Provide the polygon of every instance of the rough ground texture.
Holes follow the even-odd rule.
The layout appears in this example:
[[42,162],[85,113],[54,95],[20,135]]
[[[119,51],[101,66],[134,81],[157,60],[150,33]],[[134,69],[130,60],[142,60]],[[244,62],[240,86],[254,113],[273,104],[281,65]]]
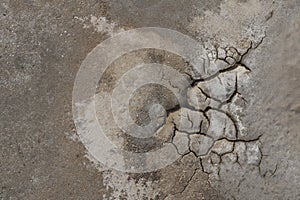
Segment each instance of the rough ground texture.
[[[300,125],[300,44],[300,2],[296,0],[283,1],[236,0],[230,1],[169,0],[161,1],[116,0],[106,1],[89,0],[85,1],[19,1],[1,0],[0,5],[0,111],[0,199],[187,199],[300,199]],[[81,63],[89,52],[105,39],[122,31],[147,26],[165,27],[179,31],[196,39],[207,50],[205,55],[210,62],[206,69],[209,76],[203,79],[191,72],[191,66],[181,58],[169,52],[151,49],[128,53],[117,60],[110,66],[97,90],[97,95],[112,90],[121,76],[129,69],[138,63],[157,63],[169,65],[186,76],[192,87],[186,91],[186,105],[180,108],[168,89],[154,85],[148,85],[134,93],[129,105],[132,118],[140,125],[149,123],[151,117],[148,112],[151,105],[160,103],[168,111],[154,138],[142,140],[127,135],[118,130],[106,133],[119,141],[127,150],[141,152],[152,150],[165,143],[172,143],[177,149],[180,159],[165,168],[152,172],[141,174],[125,173],[106,168],[91,157],[77,136],[72,117],[72,93],[75,77]],[[99,117],[104,116],[109,121],[109,115],[96,108]]]

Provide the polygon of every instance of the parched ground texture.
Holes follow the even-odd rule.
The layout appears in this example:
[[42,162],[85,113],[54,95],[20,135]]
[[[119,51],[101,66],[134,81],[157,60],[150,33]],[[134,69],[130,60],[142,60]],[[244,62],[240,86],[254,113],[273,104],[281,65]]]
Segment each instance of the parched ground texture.
[[[109,0],[66,1],[26,0],[1,0],[0,5],[0,111],[0,199],[194,199],[300,199],[300,88],[300,1],[295,0],[285,1],[235,0],[231,1],[167,0]],[[199,77],[189,62],[172,53],[156,49],[145,49],[128,53],[113,62],[99,83],[96,94],[97,116],[107,124],[107,134],[118,142],[128,151],[143,152],[154,150],[167,143],[175,147],[179,158],[173,164],[153,172],[143,173],[126,173],[105,167],[91,156],[78,136],[72,114],[72,95],[75,78],[82,62],[95,47],[106,39],[124,31],[142,27],[160,27],[175,30],[192,37],[205,49],[202,69],[208,77]],[[103,93],[110,94],[119,83],[119,79],[130,69],[141,63],[156,63],[171,66],[182,74],[191,86],[180,91],[185,97],[184,103],[180,104],[169,90],[158,85],[150,84],[136,90],[129,102],[130,114],[136,124],[145,125],[156,117],[155,135],[151,138],[142,139],[127,135],[110,124],[113,120],[110,110],[100,110],[107,105],[103,98]],[[154,75],[166,77],[163,70]],[[177,84],[167,79],[168,84],[172,87]],[[147,70],[139,74],[147,76]],[[133,80],[127,78],[128,85]]]

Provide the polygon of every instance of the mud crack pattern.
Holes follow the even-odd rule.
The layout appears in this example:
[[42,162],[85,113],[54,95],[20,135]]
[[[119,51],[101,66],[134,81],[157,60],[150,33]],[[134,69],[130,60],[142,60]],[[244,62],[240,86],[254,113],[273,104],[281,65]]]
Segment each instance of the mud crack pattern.
[[202,170],[217,179],[221,167],[224,162],[231,162],[240,166],[247,164],[258,166],[262,157],[259,145],[259,138],[244,139],[243,126],[237,115],[238,105],[248,103],[238,91],[240,79],[252,70],[243,63],[244,58],[249,52],[257,47],[262,41],[256,44],[250,42],[247,49],[243,51],[233,47],[225,47],[215,46],[212,50],[200,42],[178,32],[161,28],[143,28],[123,32],[105,41],[95,48],[83,63],[76,79],[73,95],[73,111],[75,123],[81,139],[93,157],[109,167],[128,172],[148,172],[160,169],[191,153],[201,161]]
[[208,63],[203,66],[207,73],[212,62],[218,67],[218,71],[206,78],[197,78],[191,74],[187,74],[192,87],[187,89],[187,104],[183,107],[170,111],[166,122],[171,124],[173,132],[171,142],[175,146],[177,151],[182,157],[191,154],[200,159],[202,171],[208,174],[211,179],[220,180],[219,174],[223,165],[230,165],[233,167],[242,167],[245,165],[251,165],[259,167],[262,157],[260,146],[261,144],[259,140],[261,135],[251,139],[243,139],[243,135],[240,131],[240,122],[237,116],[231,113],[230,106],[238,101],[245,103],[248,101],[239,93],[238,88],[239,78],[246,72],[251,72],[251,69],[243,63],[243,59],[251,49],[255,49],[257,46],[253,47],[252,42],[249,47],[242,55],[235,47],[223,48],[217,48],[209,52],[207,56]]

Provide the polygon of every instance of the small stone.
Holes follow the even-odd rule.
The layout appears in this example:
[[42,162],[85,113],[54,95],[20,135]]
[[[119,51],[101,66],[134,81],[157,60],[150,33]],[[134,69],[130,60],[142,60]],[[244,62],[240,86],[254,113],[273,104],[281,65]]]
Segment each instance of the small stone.
[[196,153],[197,156],[203,156],[207,154],[211,148],[213,144],[213,139],[210,138],[206,136],[198,134],[195,134],[190,136],[190,147],[192,151]]
[[216,141],[212,149],[212,151],[218,154],[219,155],[223,155],[225,154],[233,151],[233,144],[234,146],[233,142],[228,141],[225,139],[220,140]]
[[241,59],[241,55],[240,57],[239,53],[236,48],[232,47],[228,47],[230,48],[227,48],[227,54],[226,52],[227,56],[228,56],[234,59],[235,62],[239,61]]
[[225,59],[226,57],[226,53],[225,49],[221,48],[218,48],[218,58],[221,59]]
[[186,133],[182,133],[182,132],[177,131],[176,130],[175,135],[173,139],[173,143],[176,147],[178,151],[178,153],[182,155],[188,153],[189,151],[189,139],[187,134]]

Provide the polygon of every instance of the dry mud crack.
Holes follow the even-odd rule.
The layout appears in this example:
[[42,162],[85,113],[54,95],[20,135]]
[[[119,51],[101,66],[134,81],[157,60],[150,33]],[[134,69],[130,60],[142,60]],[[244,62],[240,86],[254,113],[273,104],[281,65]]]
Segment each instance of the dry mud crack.
[[[108,104],[105,100],[107,94],[128,93],[130,86],[135,84],[137,78],[132,71],[144,80],[147,76],[156,78],[154,82],[161,82],[163,86],[152,83],[137,89],[131,94],[129,102],[129,111],[133,122],[147,128],[145,132],[154,133],[151,138],[136,138],[137,135],[130,135],[126,133],[132,131],[136,128],[119,128],[118,123],[112,126],[114,119],[123,109],[121,105],[118,112],[109,109],[105,112],[108,119],[101,124],[110,124],[106,130],[106,134],[117,144],[126,150],[138,153],[155,151],[167,144],[171,144],[176,150],[179,163],[182,159],[200,163],[192,171],[178,191],[171,194],[176,196],[184,192],[189,186],[195,175],[199,176],[199,172],[208,174],[208,183],[222,181],[222,172],[229,170],[233,172],[238,171],[242,174],[246,168],[259,172],[261,177],[265,176],[260,172],[260,163],[263,158],[260,139],[261,135],[257,136],[248,135],[243,131],[244,127],[239,117],[240,112],[248,102],[239,91],[239,85],[251,71],[251,67],[244,64],[244,59],[250,52],[254,52],[264,40],[265,35],[257,44],[249,42],[248,47],[241,52],[233,47],[215,47],[211,49],[206,49],[203,55],[203,64],[201,73],[193,68],[191,64],[174,54],[160,50],[148,49],[131,52],[123,56],[114,62],[105,73],[97,88],[96,105],[103,109],[103,105]],[[151,164],[151,160],[146,157],[141,157],[137,161],[125,156],[128,166],[143,167]],[[182,74],[183,80],[168,69],[160,68],[162,63],[172,66]],[[147,68],[140,67],[131,71],[131,66],[139,66],[139,63],[146,63]],[[115,66],[122,65],[124,69],[120,72]],[[116,95],[115,99],[128,99]],[[181,96],[172,95],[173,90]],[[181,84],[184,80],[189,84]],[[165,198],[172,198],[172,196],[165,196]],[[170,78],[170,74],[175,78]]]
[[[300,5],[298,0],[277,0],[271,1],[249,0],[163,0],[95,0],[77,1],[45,0],[41,1],[1,0],[0,8],[0,199],[46,199],[161,200],[185,200],[260,199],[266,200],[281,199],[300,200],[300,145],[300,103],[300,55]],[[73,100],[77,75],[103,63],[112,56],[134,44],[147,43],[148,47],[138,48],[121,55],[108,65],[100,81],[97,72],[88,74],[79,85],[84,86],[95,77],[92,87],[83,88],[78,94],[85,94],[93,90],[87,101],[80,102],[79,106],[87,106],[91,112],[79,112],[86,118],[74,119]],[[82,70],[81,65],[97,46],[119,36],[145,28],[151,30],[146,37],[127,37],[124,44],[111,43],[114,48],[95,55],[96,61]],[[82,140],[82,131],[91,137],[90,125],[100,125],[105,135],[95,134],[88,140]],[[163,34],[162,29],[178,33],[174,35]],[[101,144],[105,139],[110,140],[107,146]],[[187,42],[186,38],[192,38],[194,42]],[[119,151],[110,151],[113,146]],[[179,33],[186,36],[175,37]],[[96,150],[98,154],[93,154],[91,150]],[[101,145],[88,145],[95,142]],[[80,127],[80,123],[89,125]],[[116,152],[119,157],[112,156]]]
[[[237,164],[241,167],[248,164],[253,165],[259,168],[262,157],[259,140],[260,136],[250,139],[244,140],[239,131],[238,119],[225,107],[229,104],[235,101],[246,101],[238,91],[238,74],[241,67],[251,73],[251,69],[243,63],[243,59],[249,51],[255,49],[263,41],[263,37],[260,43],[255,47],[251,44],[249,48],[242,54],[233,47],[213,50],[208,56],[208,62],[215,62],[217,66],[222,66],[213,74],[205,78],[195,78],[191,75],[186,73],[190,79],[192,87],[187,90],[187,102],[186,107],[181,107],[177,106],[168,111],[167,116],[166,123],[171,123],[173,127],[171,141],[174,145],[178,153],[183,157],[191,153],[196,157],[200,159],[201,166],[201,170],[209,175],[210,178],[219,179],[220,164]],[[210,66],[203,65],[205,69],[209,69]],[[197,169],[190,179],[192,179]],[[159,128],[163,129],[163,126]]]

